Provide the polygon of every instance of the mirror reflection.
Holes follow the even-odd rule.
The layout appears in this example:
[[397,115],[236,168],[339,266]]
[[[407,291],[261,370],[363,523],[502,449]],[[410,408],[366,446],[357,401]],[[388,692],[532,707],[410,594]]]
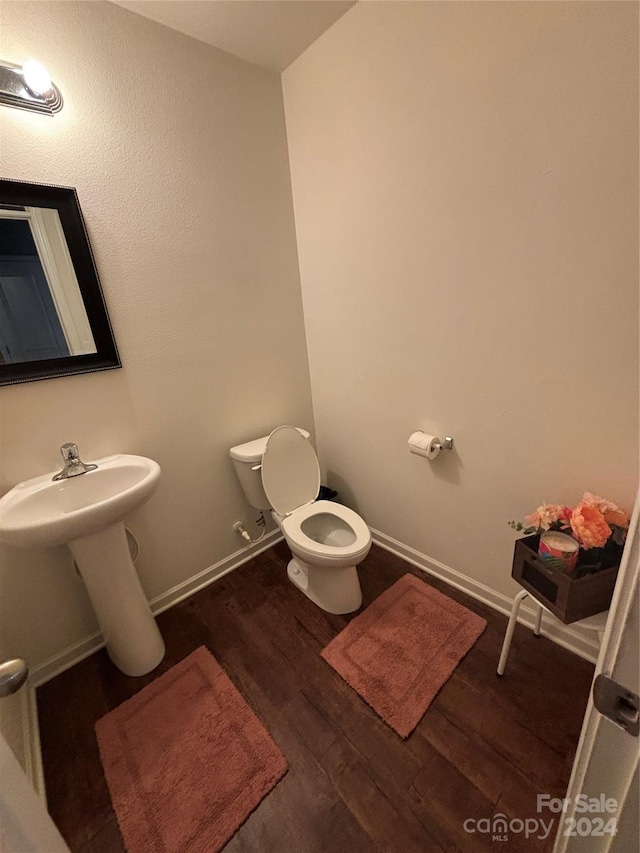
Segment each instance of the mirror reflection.
[[56,209],[2,204],[0,208],[0,364],[14,364],[81,355],[95,354],[97,350],[58,213]]

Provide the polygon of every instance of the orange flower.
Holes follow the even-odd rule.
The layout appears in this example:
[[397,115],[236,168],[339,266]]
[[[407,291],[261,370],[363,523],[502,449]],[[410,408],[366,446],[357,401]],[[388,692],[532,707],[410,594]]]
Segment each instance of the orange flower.
[[613,502],[589,492],[584,492],[581,503],[587,504],[598,509],[603,515],[606,522],[622,528],[627,529],[629,525],[629,514]]
[[570,525],[575,537],[585,550],[595,547],[604,547],[612,532],[605,519],[603,514],[598,508],[583,500],[573,510]]
[[604,519],[608,525],[613,525],[624,529],[628,529],[630,519],[628,514],[623,509],[616,509],[614,510],[606,510],[603,514]]

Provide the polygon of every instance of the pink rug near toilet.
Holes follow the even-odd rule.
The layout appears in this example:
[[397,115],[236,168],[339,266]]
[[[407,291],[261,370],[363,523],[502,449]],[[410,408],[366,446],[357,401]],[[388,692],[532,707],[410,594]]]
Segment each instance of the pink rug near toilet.
[[119,825],[129,853],[217,853],[287,771],[286,760],[258,719],[213,657],[204,647],[200,647],[133,697],[98,721],[96,729],[101,758]]
[[323,649],[322,656],[401,737],[406,738],[414,729],[443,685],[485,629],[485,620],[411,574],[406,574],[359,615]]

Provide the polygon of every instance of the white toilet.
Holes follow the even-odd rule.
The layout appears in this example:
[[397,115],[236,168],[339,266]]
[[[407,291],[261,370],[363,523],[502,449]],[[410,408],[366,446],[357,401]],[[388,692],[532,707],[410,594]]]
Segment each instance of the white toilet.
[[342,614],[357,610],[362,604],[362,595],[356,566],[368,555],[371,545],[371,534],[363,519],[351,509],[333,502],[316,499],[320,489],[320,470],[317,458],[306,431],[289,426],[280,426],[267,436],[231,448],[230,454],[243,489],[250,504],[260,510],[270,509],[292,552],[293,558],[288,565],[288,577],[316,604],[329,613]]

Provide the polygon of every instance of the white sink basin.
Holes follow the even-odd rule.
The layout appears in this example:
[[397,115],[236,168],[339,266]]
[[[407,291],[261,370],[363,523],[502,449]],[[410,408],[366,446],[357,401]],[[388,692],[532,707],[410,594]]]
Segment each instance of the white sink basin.
[[63,544],[89,535],[120,520],[133,509],[143,502],[155,491],[160,475],[160,466],[154,461],[145,457],[130,455],[115,455],[96,462],[98,468],[81,475],[53,482],[53,472],[18,484],[0,500],[0,541],[20,547],[47,547]]
[[146,674],[159,664],[165,653],[164,642],[151,612],[129,552],[123,517],[153,494],[160,476],[160,467],[154,460],[134,455],[116,455],[96,461],[97,468],[67,479],[53,481],[54,472],[20,483],[0,500],[0,542],[23,547],[47,547],[68,544],[84,582],[102,631],[107,651],[112,660],[125,674],[134,676]]

